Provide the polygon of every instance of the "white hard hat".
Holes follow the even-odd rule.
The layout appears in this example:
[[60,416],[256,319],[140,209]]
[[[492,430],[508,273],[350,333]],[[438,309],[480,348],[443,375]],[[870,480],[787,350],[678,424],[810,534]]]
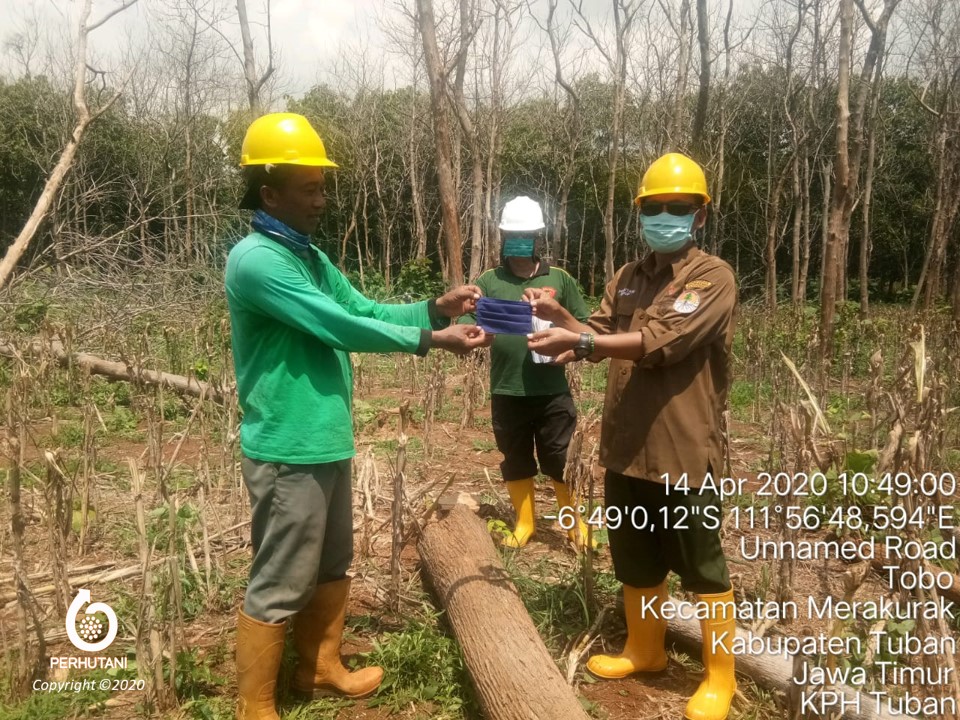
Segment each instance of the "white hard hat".
[[542,210],[538,202],[526,196],[519,196],[507,202],[503,209],[499,226],[499,230],[520,232],[527,231],[537,231],[545,228]]

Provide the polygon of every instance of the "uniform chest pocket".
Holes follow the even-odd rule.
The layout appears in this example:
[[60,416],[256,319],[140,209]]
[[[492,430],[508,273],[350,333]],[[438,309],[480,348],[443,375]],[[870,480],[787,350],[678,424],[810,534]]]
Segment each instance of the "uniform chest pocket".
[[638,305],[637,294],[626,296],[622,296],[618,299],[617,308],[617,332],[627,332],[636,331],[646,323],[647,315],[644,309]]

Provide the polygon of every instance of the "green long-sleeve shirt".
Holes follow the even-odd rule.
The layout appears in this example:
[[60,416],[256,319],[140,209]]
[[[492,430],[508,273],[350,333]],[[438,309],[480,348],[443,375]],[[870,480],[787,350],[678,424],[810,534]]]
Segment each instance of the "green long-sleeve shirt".
[[[491,349],[491,393],[515,396],[535,396],[550,395],[569,392],[564,366],[534,363],[524,336],[497,335]],[[542,260],[535,276],[528,278],[517,277],[504,265],[484,272],[476,279],[476,285],[480,287],[484,296],[505,300],[520,301],[526,288],[552,288],[559,303],[582,323],[588,318],[589,312],[575,280],[565,271]],[[475,322],[475,315],[463,316],[460,322]]]
[[313,247],[302,256],[256,231],[239,242],[228,255],[225,283],[231,322],[232,344],[239,402],[243,411],[240,438],[242,452],[252,459],[293,464],[313,464],[342,460],[355,455],[351,411],[353,377],[348,352],[402,352],[424,354],[429,346],[429,328],[438,329],[448,323],[436,317],[432,301],[405,305],[378,304],[359,293],[324,253]]

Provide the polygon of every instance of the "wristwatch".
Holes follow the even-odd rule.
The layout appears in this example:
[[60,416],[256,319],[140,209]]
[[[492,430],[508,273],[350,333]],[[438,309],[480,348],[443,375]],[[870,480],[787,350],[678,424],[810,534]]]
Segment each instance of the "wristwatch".
[[589,333],[581,333],[579,340],[573,349],[574,355],[576,359],[581,360],[593,354],[595,350],[595,338],[593,334]]

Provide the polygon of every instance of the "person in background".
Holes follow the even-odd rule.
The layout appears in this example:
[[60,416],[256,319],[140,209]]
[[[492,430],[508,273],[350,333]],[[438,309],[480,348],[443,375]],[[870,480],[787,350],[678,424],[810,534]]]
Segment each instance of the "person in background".
[[608,529],[615,574],[622,583],[628,634],[624,650],[618,655],[595,654],[586,665],[597,678],[621,678],[633,673],[661,671],[668,665],[664,645],[667,622],[657,610],[667,596],[666,577],[671,570],[678,574],[683,588],[696,594],[702,615],[704,679],[685,709],[690,720],[725,720],[736,688],[731,643],[736,634],[734,599],[719,533],[720,502],[712,483],[702,487],[706,477],[723,469],[722,414],[726,401],[737,298],[735,275],[727,263],[697,247],[693,234],[704,225],[709,198],[705,176],[699,165],[684,155],[672,152],[656,160],[645,173],[637,194],[643,238],[652,251],[646,259],[624,265],[607,287],[600,309],[584,325],[543,292],[528,291],[535,313],[558,326],[532,335],[528,347],[540,353],[562,356],[558,360],[611,358],[602,420],[600,462],[605,468],[605,505],[620,508],[629,520],[632,508],[641,506],[655,527],[633,527],[629,521]]
[[[503,546],[522,548],[535,533],[535,478],[538,469],[552,480],[559,507],[576,507],[563,478],[568,446],[576,424],[577,415],[563,366],[536,361],[528,349],[526,336],[497,334],[492,343],[490,380],[492,424],[497,447],[502,454],[501,473],[516,513],[516,524],[512,534],[503,539]],[[499,226],[501,234],[501,264],[480,275],[475,282],[485,298],[519,302],[528,288],[548,293],[575,318],[585,321],[589,313],[577,284],[567,272],[539,257],[537,249],[545,240],[545,225],[540,204],[525,195],[508,200],[503,209]],[[570,540],[582,549],[586,541],[586,528],[577,515],[577,525],[568,532]]]
[[278,720],[274,697],[287,623],[293,617],[293,640],[299,658],[291,688],[308,697],[327,695],[357,698],[369,695],[380,685],[383,673],[377,666],[350,671],[341,663],[340,648],[350,584],[347,574],[353,555],[351,459],[355,455],[351,419],[352,374],[349,352],[403,352],[424,355],[432,346],[460,353],[487,343],[484,333],[474,326],[450,323],[450,319],[474,310],[479,288],[467,284],[434,300],[407,305],[379,305],[353,288],[340,270],[310,240],[325,207],[325,170],[338,167],[328,158],[321,138],[303,115],[276,112],[254,120],[244,137],[241,162],[247,187],[240,207],[253,210],[251,233],[230,250],[225,276],[239,404],[243,412],[240,434],[243,478],[251,499],[253,560],[242,609],[238,611],[236,651],[239,720]]

